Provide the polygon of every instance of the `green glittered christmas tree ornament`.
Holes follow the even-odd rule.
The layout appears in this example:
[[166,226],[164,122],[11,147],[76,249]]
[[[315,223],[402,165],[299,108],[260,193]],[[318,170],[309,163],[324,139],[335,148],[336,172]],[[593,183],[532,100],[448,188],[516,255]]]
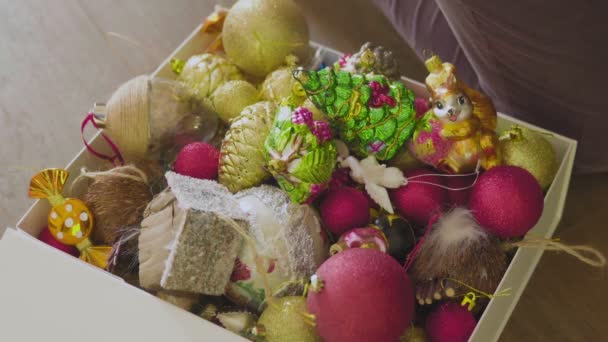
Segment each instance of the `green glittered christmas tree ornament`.
[[294,72],[294,76],[302,85],[310,100],[321,110],[329,116],[331,125],[337,130],[340,137],[348,146],[353,153],[360,157],[374,155],[379,160],[390,160],[404,143],[412,136],[415,126],[414,93],[399,82],[391,81],[381,75],[369,75],[353,74],[343,70],[336,71],[328,67],[319,71],[307,71],[299,68]]
[[265,143],[266,167],[277,181],[279,185],[288,195],[293,202],[302,203],[312,200],[316,195],[321,193],[327,186],[335,166],[337,154],[335,143],[332,139],[329,125],[323,121],[314,121],[311,112],[302,106],[294,110],[289,106],[284,106],[279,109],[272,127]]

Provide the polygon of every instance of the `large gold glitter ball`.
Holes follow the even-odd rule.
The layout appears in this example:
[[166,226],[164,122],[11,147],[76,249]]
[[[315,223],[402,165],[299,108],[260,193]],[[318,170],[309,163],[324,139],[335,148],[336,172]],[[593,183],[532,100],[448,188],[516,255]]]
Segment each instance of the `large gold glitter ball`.
[[284,341],[297,342],[314,342],[321,341],[310,319],[306,310],[306,298],[299,296],[289,296],[273,300],[274,303],[269,304],[259,318],[258,325],[262,329],[257,329],[263,332],[266,342],[280,342]]
[[211,96],[210,101],[213,108],[221,119],[225,122],[229,122],[240,114],[244,108],[257,102],[259,98],[259,94],[256,88],[248,82],[243,80],[234,80],[225,83],[217,88]]
[[302,62],[306,61],[310,53],[308,28],[302,12],[292,0],[239,0],[230,10],[225,20],[222,35],[224,50],[229,57],[239,68],[252,75],[259,77],[263,77],[284,63],[286,56],[293,54]]
[[503,163],[507,165],[517,166],[528,170],[537,180],[544,191],[551,185],[558,169],[558,161],[553,147],[543,133],[531,130],[521,126],[516,125],[505,131],[501,134],[500,141],[500,147],[503,153]]

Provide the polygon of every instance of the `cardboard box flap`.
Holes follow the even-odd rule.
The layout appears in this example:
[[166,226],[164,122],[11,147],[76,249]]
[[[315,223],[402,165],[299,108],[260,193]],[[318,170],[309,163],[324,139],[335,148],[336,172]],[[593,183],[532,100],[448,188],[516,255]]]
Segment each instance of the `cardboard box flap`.
[[22,231],[7,228],[0,242],[0,271],[2,282],[0,294],[0,306],[11,309],[0,310],[0,335],[16,337],[21,341],[73,341],[104,342],[116,340],[125,341],[168,342],[185,341],[247,341],[232,333],[134,287],[105,272],[101,272],[77,259],[54,250]]

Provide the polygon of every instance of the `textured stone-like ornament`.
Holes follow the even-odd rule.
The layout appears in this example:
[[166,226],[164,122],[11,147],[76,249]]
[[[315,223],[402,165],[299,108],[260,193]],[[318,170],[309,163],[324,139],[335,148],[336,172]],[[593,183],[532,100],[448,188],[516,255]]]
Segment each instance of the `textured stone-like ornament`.
[[239,208],[228,189],[213,181],[198,179],[167,172],[166,177],[170,188],[157,196],[148,206],[139,239],[140,282],[143,288],[154,289],[162,288],[168,290],[214,295],[222,295],[230,277],[237,254],[241,246],[242,237],[232,225],[239,225],[242,229],[246,229],[245,215]]
[[346,71],[335,71],[329,68],[318,71],[306,71],[300,68],[294,72],[294,77],[301,83],[309,98],[317,107],[328,115],[331,123],[336,129],[340,137],[349,147],[352,152],[359,157],[365,157],[372,154],[379,160],[390,160],[400,148],[413,134],[416,123],[413,92],[405,87],[402,83],[390,81],[382,75],[370,75],[352,74]]

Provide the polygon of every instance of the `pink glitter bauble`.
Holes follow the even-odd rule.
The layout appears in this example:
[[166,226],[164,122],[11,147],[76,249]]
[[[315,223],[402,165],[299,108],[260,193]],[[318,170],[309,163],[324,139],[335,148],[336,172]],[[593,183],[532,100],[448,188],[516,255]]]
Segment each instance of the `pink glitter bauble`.
[[398,212],[407,219],[420,226],[425,226],[434,214],[441,211],[447,201],[447,191],[440,186],[444,186],[444,177],[438,176],[436,171],[424,168],[418,168],[407,171],[405,175],[408,180],[407,184],[396,189],[390,191],[390,197]]
[[368,199],[363,192],[351,187],[343,187],[336,190],[328,191],[321,201],[320,208],[320,214],[323,222],[328,230],[333,233],[338,235],[350,229],[367,225],[370,217],[370,208]]
[[467,310],[467,308],[453,302],[448,302],[437,307],[434,311],[430,313],[426,320],[426,332],[430,342],[467,342],[474,330],[477,323],[472,313]]
[[212,145],[201,142],[196,142],[184,146],[177,156],[173,167],[175,172],[179,174],[195,178],[204,179],[216,179],[218,175],[218,168],[220,152]]
[[469,207],[478,223],[489,232],[502,238],[516,237],[525,235],[540,219],[544,206],[544,197],[541,187],[532,174],[522,168],[514,166],[497,166],[482,174],[470,193]]
[[314,276],[325,284],[320,291],[309,290],[307,301],[308,311],[316,317],[316,330],[325,342],[356,342],[397,341],[409,326],[414,314],[414,295],[412,283],[408,275],[398,262],[388,255],[375,249],[353,248],[339,253],[331,257],[320,266]]

